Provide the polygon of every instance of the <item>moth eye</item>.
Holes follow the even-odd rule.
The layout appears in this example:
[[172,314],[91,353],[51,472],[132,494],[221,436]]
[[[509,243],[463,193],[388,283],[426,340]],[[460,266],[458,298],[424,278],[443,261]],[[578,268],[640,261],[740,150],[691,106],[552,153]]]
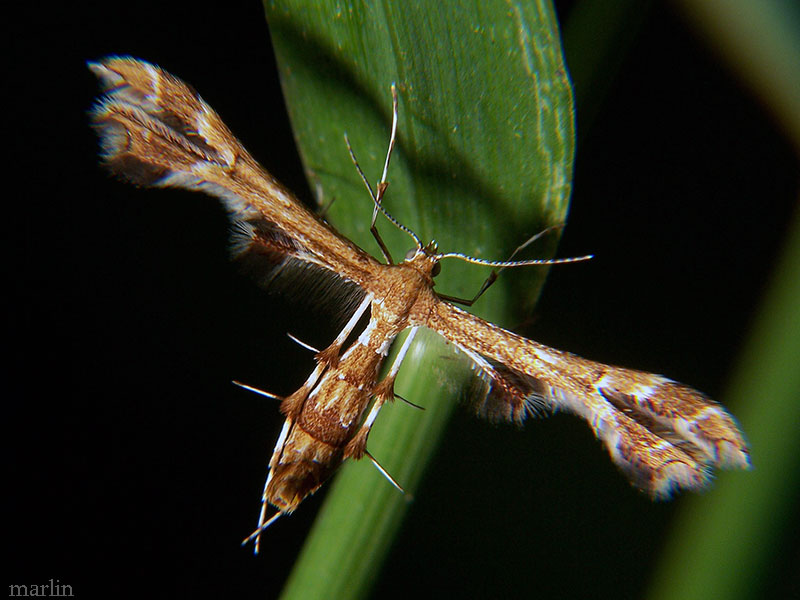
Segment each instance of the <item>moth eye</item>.
[[412,248],[407,251],[405,255],[404,260],[411,260],[415,256],[417,252],[417,248]]
[[431,271],[431,275],[432,277],[436,277],[441,271],[441,265],[439,262],[435,262],[433,266]]

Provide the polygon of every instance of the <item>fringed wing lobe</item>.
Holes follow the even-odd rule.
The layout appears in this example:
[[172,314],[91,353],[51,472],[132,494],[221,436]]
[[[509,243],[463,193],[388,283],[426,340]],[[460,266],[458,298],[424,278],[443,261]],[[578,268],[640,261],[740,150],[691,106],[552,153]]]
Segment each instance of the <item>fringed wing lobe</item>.
[[550,390],[540,381],[526,376],[500,364],[495,364],[480,356],[480,362],[473,360],[473,364],[475,376],[470,387],[468,400],[476,414],[480,417],[496,424],[506,422],[521,425],[528,416],[546,416],[553,411],[553,405],[549,398]]
[[221,199],[230,213],[236,233],[234,244],[239,255],[244,256],[250,252],[269,259],[272,264],[284,264],[287,258],[321,267],[330,274],[363,286],[371,282],[370,274],[376,261],[305,208],[249,155],[218,116],[190,86],[155,65],[128,57],[110,57],[88,65],[99,79],[105,94],[93,108],[91,118],[101,140],[103,161],[112,172],[139,185],[159,187],[176,187],[208,193]]
[[242,150],[226,126],[190,86],[154,65],[131,58],[112,57],[100,62],[89,63],[89,67],[98,78],[106,96],[100,100],[91,113],[92,120],[99,133],[103,149],[103,160],[113,172],[137,184],[148,186],[173,186],[188,187],[198,165],[208,163],[225,168],[231,168]]
[[649,423],[652,430],[665,431],[677,438],[677,444],[696,453],[710,464],[722,468],[750,468],[750,459],[746,443],[735,421],[723,406],[690,387],[660,376],[631,370],[611,369],[596,385],[597,390],[610,403],[639,422]]
[[285,235],[280,229],[263,219],[247,220],[237,220],[233,222],[231,236],[231,254],[242,272],[255,280],[258,284],[272,292],[281,293],[309,305],[323,310],[340,318],[346,318],[364,298],[366,292],[360,286],[342,277],[291,238]]
[[659,376],[592,363],[602,375],[590,386],[585,386],[581,394],[575,394],[575,386],[558,387],[552,383],[559,379],[536,378],[462,348],[472,358],[479,382],[472,390],[472,403],[479,415],[492,421],[521,423],[528,415],[545,415],[554,410],[563,408],[584,418],[603,442],[615,463],[634,486],[656,498],[667,498],[678,489],[701,489],[709,483],[713,468],[749,468],[750,462],[746,444],[733,419],[722,406],[693,389]]

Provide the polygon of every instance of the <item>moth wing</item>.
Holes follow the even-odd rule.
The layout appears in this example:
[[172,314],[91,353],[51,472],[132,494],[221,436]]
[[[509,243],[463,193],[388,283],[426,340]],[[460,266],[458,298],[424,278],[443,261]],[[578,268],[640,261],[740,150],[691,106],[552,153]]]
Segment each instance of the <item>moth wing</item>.
[[227,209],[234,224],[234,250],[239,257],[254,256],[285,267],[279,271],[302,272],[297,266],[307,264],[312,271],[317,267],[363,287],[371,285],[371,272],[378,262],[344,237],[304,206],[263,169],[246,151],[210,106],[186,83],[153,64],[129,57],[108,57],[88,65],[98,78],[104,93],[90,112],[91,121],[100,138],[102,160],[111,172],[138,185],[153,187],[174,187],[203,192],[219,198]]
[[[658,499],[666,499],[680,489],[701,489],[709,484],[712,477],[712,467],[750,466],[746,458],[734,462],[727,456],[720,457],[682,428],[637,407],[631,400],[610,389],[599,387],[579,395],[569,389],[561,388],[541,379],[537,379],[498,363],[469,349],[458,347],[471,360],[474,376],[467,395],[468,402],[478,415],[491,421],[521,424],[529,416],[545,416],[557,410],[565,410],[583,418],[606,447],[613,461],[635,487]],[[722,410],[718,404],[708,400],[708,410]],[[744,448],[744,441],[737,438],[737,442],[737,448]],[[674,383],[664,378],[659,378],[659,382]],[[700,393],[688,388],[695,396]]]

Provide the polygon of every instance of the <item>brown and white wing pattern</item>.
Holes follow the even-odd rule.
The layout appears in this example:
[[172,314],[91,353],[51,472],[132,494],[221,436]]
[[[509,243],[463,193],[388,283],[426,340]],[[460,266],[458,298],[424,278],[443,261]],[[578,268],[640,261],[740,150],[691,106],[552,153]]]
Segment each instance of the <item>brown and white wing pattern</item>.
[[304,207],[250,156],[210,106],[187,84],[153,64],[129,57],[109,57],[88,65],[99,80],[105,94],[91,111],[91,119],[101,139],[103,161],[112,172],[138,185],[158,187],[177,187],[205,192],[221,199],[231,214],[235,227],[235,252],[241,255],[252,254],[279,262],[288,257],[320,268],[363,287],[370,284],[369,273],[377,262],[354,244],[336,233],[322,220]]
[[[254,539],[281,514],[291,512],[304,497],[314,492],[345,458],[365,455],[367,435],[382,405],[394,398],[393,384],[410,336],[386,376],[379,381],[378,374],[392,340],[405,328],[427,327],[446,338],[471,358],[483,384],[476,406],[480,414],[492,420],[521,423],[527,416],[561,410],[572,412],[587,421],[612,458],[634,485],[660,499],[680,489],[700,489],[708,483],[713,468],[749,468],[750,462],[746,443],[733,418],[717,403],[692,388],[658,375],[604,365],[547,347],[488,323],[446,302],[433,291],[433,277],[440,258],[433,243],[419,248],[398,265],[382,265],[305,208],[249,155],[216,114],[190,86],[152,64],[132,58],[112,57],[90,64],[105,92],[90,115],[100,136],[105,164],[115,173],[139,185],[204,191],[221,199],[233,217],[235,252],[242,260],[278,264],[277,272],[309,270],[312,278],[321,272],[350,283],[359,298],[358,308],[335,341],[316,356],[317,366],[304,385],[281,403],[287,420],[272,457],[257,531],[247,539]],[[347,340],[369,308],[369,324],[348,347]],[[280,513],[265,521],[267,505],[276,505]]]
[[666,498],[679,489],[701,489],[710,482],[713,468],[750,468],[750,458],[745,440],[732,416],[719,404],[698,391],[659,375],[597,363],[566,352],[553,349],[504,330],[446,303],[441,303],[428,326],[438,331],[448,331],[447,337],[472,359],[484,386],[473,399],[477,412],[489,420],[521,423],[526,417],[564,409],[583,418],[606,447],[612,459],[634,486],[657,498]]

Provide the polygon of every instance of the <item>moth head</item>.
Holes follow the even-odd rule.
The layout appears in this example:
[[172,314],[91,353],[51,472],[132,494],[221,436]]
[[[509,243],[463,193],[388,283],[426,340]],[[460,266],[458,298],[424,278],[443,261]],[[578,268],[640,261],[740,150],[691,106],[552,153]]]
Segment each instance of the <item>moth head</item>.
[[436,277],[441,271],[441,266],[439,262],[438,246],[434,239],[430,243],[424,246],[420,245],[407,251],[404,258],[404,262],[408,262],[423,261],[430,264],[429,271],[431,277]]

